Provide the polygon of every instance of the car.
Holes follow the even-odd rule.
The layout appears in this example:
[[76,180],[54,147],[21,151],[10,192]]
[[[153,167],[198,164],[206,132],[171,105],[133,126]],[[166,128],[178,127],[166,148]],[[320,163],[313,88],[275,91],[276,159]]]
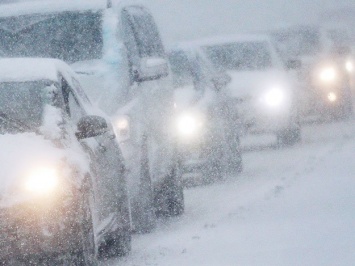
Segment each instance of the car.
[[98,256],[125,255],[131,250],[131,222],[124,160],[114,133],[112,126],[99,110],[93,107],[78,81],[78,77],[67,64],[57,59],[29,58],[0,59],[0,140],[3,151],[0,157],[2,171],[0,186],[0,232],[0,260],[6,263],[19,264],[14,259],[29,261],[48,257],[53,260],[66,259],[77,259],[66,263],[70,265],[94,265]]
[[300,66],[298,70],[298,74],[301,85],[300,89],[302,97],[301,111],[302,115],[305,119],[323,119],[329,117],[333,119],[346,118],[351,117],[353,110],[352,95],[355,89],[353,81],[354,69],[354,62],[351,49],[351,43],[349,35],[346,29],[340,25],[334,24],[329,25],[297,25],[277,30],[271,33],[280,53],[285,61],[299,61]]
[[290,145],[300,141],[301,137],[301,126],[299,118],[298,96],[297,94],[296,81],[288,72],[270,39],[269,36],[260,34],[241,35],[223,36],[197,41],[199,45],[216,67],[222,71],[226,71],[230,75],[232,80],[229,87],[231,97],[240,102],[239,107],[240,116],[243,121],[243,130],[244,134],[254,134],[267,133],[276,135],[278,143]]
[[60,59],[68,63],[75,71],[87,94],[111,119],[125,159],[128,177],[128,183],[132,214],[133,231],[142,233],[155,230],[158,215],[173,216],[182,214],[184,210],[183,190],[179,173],[173,128],[169,126],[173,120],[173,93],[165,51],[154,18],[146,7],[133,1],[63,1],[55,2],[40,1],[2,5],[0,11],[0,48],[7,57],[51,57]]
[[176,120],[177,128],[179,153],[184,176],[184,182],[187,186],[214,181],[220,179],[227,173],[240,173],[242,170],[242,161],[239,136],[240,134],[240,124],[237,107],[231,99],[226,91],[226,86],[230,81],[230,77],[225,73],[217,70],[199,47],[187,42],[188,43],[181,43],[173,48],[168,54],[175,90],[175,105],[177,116]]

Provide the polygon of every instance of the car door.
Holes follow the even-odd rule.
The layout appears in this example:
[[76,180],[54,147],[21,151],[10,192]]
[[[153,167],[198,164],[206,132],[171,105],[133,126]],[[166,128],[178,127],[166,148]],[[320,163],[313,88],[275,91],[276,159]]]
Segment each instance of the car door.
[[[114,135],[110,132],[96,137],[86,139],[79,141],[89,155],[91,160],[91,165],[93,185],[96,193],[95,203],[96,219],[95,224],[98,237],[104,237],[108,234],[114,233],[114,231],[124,231],[130,229],[130,218],[124,167],[123,160],[118,144],[115,140]],[[89,102],[79,84],[76,80],[72,80],[69,84],[68,80],[63,79],[62,89],[63,89],[64,100],[68,114],[72,123],[75,125],[80,121],[80,119],[90,113],[88,109]],[[86,103],[86,108],[84,108],[84,100]]]

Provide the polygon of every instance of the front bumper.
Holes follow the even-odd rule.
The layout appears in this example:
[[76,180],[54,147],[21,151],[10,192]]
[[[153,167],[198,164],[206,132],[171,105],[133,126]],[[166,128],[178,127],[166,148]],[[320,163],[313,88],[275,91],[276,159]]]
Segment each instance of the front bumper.
[[290,126],[290,122],[295,114],[293,114],[290,107],[270,108],[266,106],[255,104],[245,104],[241,107],[242,131],[243,134],[275,133],[284,130]]
[[34,205],[28,205],[14,206],[10,208],[4,208],[0,209],[0,258],[4,259],[23,257],[31,255],[37,255],[60,254],[70,251],[77,250],[81,245],[81,241],[79,232],[80,228],[77,209],[75,202],[70,202],[73,204],[66,204],[66,206],[56,206],[56,208],[42,210],[41,207]]

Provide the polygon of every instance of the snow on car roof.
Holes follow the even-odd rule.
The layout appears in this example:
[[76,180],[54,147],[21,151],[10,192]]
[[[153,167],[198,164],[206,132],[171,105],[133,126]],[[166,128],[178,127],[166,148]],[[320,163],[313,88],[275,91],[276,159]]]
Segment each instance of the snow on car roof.
[[[82,11],[91,10],[96,11],[104,9],[107,7],[107,0],[66,0],[54,1],[45,0],[41,1],[34,1],[14,3],[2,4],[0,10],[0,17],[8,17],[25,15],[36,14],[48,14],[60,12],[71,11]],[[141,6],[144,2],[140,0],[112,0],[113,7],[121,6],[136,5]]]
[[33,14],[46,14],[58,12],[68,11],[91,10],[98,10],[106,8],[106,0],[84,0],[86,1],[78,0],[70,0],[50,1],[46,1],[39,1],[2,4],[0,10],[0,17],[7,17],[24,15]]
[[0,82],[21,82],[39,80],[45,80],[58,81],[58,70],[64,74],[73,72],[67,64],[60,60],[56,59],[34,58],[5,58],[0,60]]
[[270,42],[270,37],[266,34],[246,34],[242,35],[234,35],[218,36],[201,39],[189,42],[185,42],[184,44],[185,48],[187,45],[196,46],[216,45],[228,43],[239,42]]

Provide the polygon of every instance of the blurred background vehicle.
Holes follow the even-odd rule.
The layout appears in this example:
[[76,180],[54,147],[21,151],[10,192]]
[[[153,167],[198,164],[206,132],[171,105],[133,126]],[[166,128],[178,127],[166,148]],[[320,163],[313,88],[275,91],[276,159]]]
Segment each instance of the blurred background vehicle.
[[285,61],[296,60],[300,62],[300,67],[298,75],[301,83],[300,90],[302,98],[301,101],[301,109],[302,115],[305,119],[315,117],[347,118],[353,114],[352,97],[354,90],[353,78],[354,72],[354,61],[351,49],[351,42],[349,33],[345,27],[333,23],[320,26],[305,25],[303,26],[295,26],[275,31],[272,35],[280,53]]
[[79,78],[90,98],[112,118],[116,133],[126,160],[134,231],[149,232],[156,226],[156,214],[171,215],[180,215],[184,210],[183,191],[180,179],[172,124],[173,114],[173,92],[168,75],[169,71],[164,49],[154,19],[148,10],[140,5],[130,5],[130,0],[114,6],[110,1],[74,1],[46,2],[41,1],[2,5],[0,12],[0,47],[8,57],[20,56],[25,57],[31,56],[59,58],[69,63],[79,75]]
[[298,95],[295,81],[287,71],[282,61],[268,36],[260,35],[254,35],[242,35],[221,37],[217,37],[200,41],[199,44],[206,53],[216,68],[222,71],[226,71],[231,77],[231,82],[228,86],[231,97],[235,99],[236,103],[240,102],[239,106],[240,114],[242,121],[244,134],[252,133],[271,133],[276,134],[279,144],[293,144],[301,140],[301,127],[299,119],[298,100]]
[[227,173],[238,173],[242,171],[242,161],[239,136],[241,130],[237,107],[229,96],[226,90],[226,86],[230,82],[230,78],[226,73],[217,70],[204,54],[198,47],[194,47],[192,43],[185,43],[178,45],[169,52],[169,57],[175,90],[175,106],[177,114],[176,124],[178,136],[178,143],[180,159],[183,166],[184,180],[187,185],[192,185],[201,182],[208,182],[219,179]]
[[[82,265],[95,265],[96,255],[126,255],[131,249],[131,223],[124,159],[114,136],[113,128],[107,120],[101,116],[102,112],[93,107],[83,91],[74,72],[63,61],[51,59],[0,59],[0,141],[3,152],[0,158],[2,169],[0,187],[1,239],[0,260],[10,260],[3,265],[17,265],[30,264],[30,257],[70,260],[65,262],[49,262],[49,264]],[[25,259],[21,262],[13,262],[14,259]],[[42,264],[37,261],[34,265]]]

